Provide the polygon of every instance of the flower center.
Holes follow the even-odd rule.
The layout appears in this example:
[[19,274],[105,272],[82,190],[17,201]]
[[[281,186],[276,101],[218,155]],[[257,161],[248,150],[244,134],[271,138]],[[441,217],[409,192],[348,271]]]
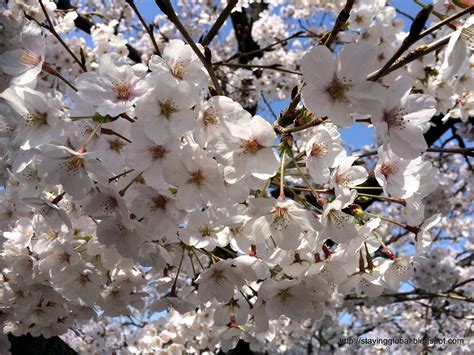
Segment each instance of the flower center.
[[343,102],[347,100],[346,96],[346,92],[349,86],[349,85],[344,82],[344,78],[342,81],[335,77],[327,88],[326,91],[329,95],[331,97],[332,101],[339,102]]
[[77,279],[77,283],[82,287],[86,286],[90,281],[88,275],[81,274]]
[[125,146],[126,145],[124,141],[118,138],[115,138],[108,141],[110,149],[115,152],[120,153]]
[[160,145],[154,145],[150,147],[149,147],[148,151],[154,160],[161,159],[166,155],[168,151],[167,150],[164,146]]
[[35,113],[31,114],[29,113],[25,115],[24,116],[27,127],[33,127],[37,126],[46,125],[47,123],[47,113]]
[[42,59],[41,55],[33,52],[27,49],[25,49],[22,53],[19,58],[19,62],[21,63],[29,66],[34,67],[40,64]]
[[387,177],[396,173],[397,173],[398,169],[396,165],[393,163],[383,163],[380,170],[382,174],[386,177]]
[[183,79],[184,74],[186,73],[185,69],[186,69],[183,61],[179,57],[174,63],[171,68],[171,72],[173,76],[179,79]]
[[125,81],[122,81],[112,87],[112,90],[115,94],[117,99],[120,100],[128,100],[130,96],[131,92],[131,86],[129,82]]
[[156,210],[160,209],[164,209],[168,201],[168,198],[160,194],[161,195],[156,196],[152,198],[153,205],[153,209]]
[[205,226],[200,228],[199,231],[201,235],[201,237],[210,237],[212,234],[212,229],[208,226],[207,225]]
[[256,139],[250,138],[252,139],[245,140],[241,140],[240,147],[241,148],[243,149],[243,153],[246,154],[251,153],[249,154],[254,154],[263,148],[257,141]]
[[311,150],[311,156],[316,157],[324,157],[328,152],[327,146],[326,143],[320,142],[322,143],[314,143]]
[[388,111],[384,111],[384,120],[387,124],[389,126],[396,127],[405,128],[406,124],[406,123],[403,117],[404,110],[401,108],[394,108]]
[[161,115],[165,116],[168,120],[172,114],[178,111],[174,103],[170,100],[167,100],[160,102]]
[[64,165],[65,165],[67,172],[73,175],[77,175],[79,173],[80,169],[84,167],[84,162],[83,158],[79,156],[73,155],[65,161]]
[[191,174],[191,177],[188,182],[196,185],[201,186],[204,184],[207,179],[206,174],[205,176],[204,172],[200,169]]
[[206,127],[207,126],[212,125],[216,125],[218,122],[218,116],[216,110],[215,110],[212,108],[206,108],[205,110],[201,111],[200,116],[200,118]]
[[280,231],[287,228],[290,222],[290,219],[288,213],[288,209],[283,207],[278,206],[274,208],[273,213],[272,211],[273,215],[272,225],[276,230]]

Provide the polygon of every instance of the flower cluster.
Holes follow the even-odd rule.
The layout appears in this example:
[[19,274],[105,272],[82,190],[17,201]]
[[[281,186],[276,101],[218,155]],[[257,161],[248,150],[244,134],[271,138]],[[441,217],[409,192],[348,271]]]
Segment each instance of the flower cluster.
[[[403,31],[394,9],[383,1],[359,1],[351,8],[346,27],[324,29],[326,22],[316,25],[309,9],[338,13],[348,6],[345,1],[319,2],[269,2],[252,21],[252,34],[243,39],[239,29],[211,48],[192,41],[204,21],[215,21],[227,1],[212,9],[189,1],[178,16],[168,1],[157,2],[164,14],[156,19],[160,32],[151,25],[130,44],[121,32],[121,26],[133,28],[135,2],[119,0],[98,7],[116,20],[93,24],[88,28],[93,41],[73,37],[64,42],[88,4],[66,13],[51,1],[12,1],[2,10],[1,25],[14,32],[0,55],[3,82],[0,86],[0,178],[4,187],[0,192],[0,310],[4,334],[54,337],[85,323],[82,343],[68,337],[81,351],[96,353],[105,347],[139,353],[165,350],[171,353],[231,350],[243,339],[255,350],[285,351],[327,324],[338,324],[340,312],[350,312],[362,322],[366,308],[415,283],[411,292],[472,301],[468,294],[455,293],[473,273],[458,267],[455,256],[439,241],[460,232],[450,245],[468,250],[469,218],[451,211],[455,201],[469,201],[469,157],[474,153],[461,139],[470,135],[473,106],[470,45],[471,21],[459,15],[455,28],[433,32],[435,39],[446,44],[412,59],[431,45],[428,36],[416,32],[417,18],[408,33]],[[343,138],[345,128],[367,124],[376,134],[366,151],[354,151]],[[93,323],[99,317],[127,317],[132,327],[141,313],[140,330],[122,335],[114,323]],[[272,124],[266,112],[255,108],[268,100],[286,100],[287,106]],[[450,126],[458,146],[432,147]],[[242,0],[232,12],[233,21],[249,7],[256,9],[257,2]],[[385,65],[401,46],[409,46],[412,54]],[[308,40],[299,39],[292,16],[301,17]],[[141,316],[169,312],[166,318],[150,321]],[[202,12],[196,24],[189,15],[199,6]],[[187,18],[189,33],[178,18]],[[246,51],[241,43],[253,43]],[[444,153],[461,155],[442,158]],[[439,244],[430,254],[432,242]],[[450,225],[449,217],[460,225]]]

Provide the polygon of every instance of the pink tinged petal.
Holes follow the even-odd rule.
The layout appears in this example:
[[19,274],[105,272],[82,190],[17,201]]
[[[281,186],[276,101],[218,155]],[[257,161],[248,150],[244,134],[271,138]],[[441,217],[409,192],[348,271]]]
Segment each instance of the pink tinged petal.
[[19,60],[24,53],[24,49],[17,49],[15,50],[8,51],[0,55],[0,67],[2,68],[3,72],[9,75],[13,76],[17,76],[24,73],[33,67],[23,63]]
[[403,76],[398,79],[386,90],[384,106],[387,111],[389,111],[392,109],[405,106],[407,98],[410,93],[412,89],[413,81],[410,77]]

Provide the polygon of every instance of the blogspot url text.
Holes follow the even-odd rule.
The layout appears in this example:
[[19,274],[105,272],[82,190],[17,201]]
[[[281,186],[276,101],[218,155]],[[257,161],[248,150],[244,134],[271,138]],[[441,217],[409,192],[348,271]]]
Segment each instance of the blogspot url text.
[[381,338],[371,338],[349,337],[340,338],[338,344],[342,346],[345,345],[371,345],[373,346],[378,345],[382,345],[388,347],[395,345],[408,345],[412,344],[429,345],[448,345],[446,344],[463,345],[465,340],[461,338],[448,338],[438,337],[434,338],[420,337],[403,337]]

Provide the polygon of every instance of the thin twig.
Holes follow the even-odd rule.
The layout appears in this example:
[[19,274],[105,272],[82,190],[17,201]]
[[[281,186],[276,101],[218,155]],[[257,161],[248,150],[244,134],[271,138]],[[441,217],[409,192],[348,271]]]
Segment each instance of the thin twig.
[[126,1],[130,6],[136,14],[139,20],[142,24],[151,39],[152,42],[155,49],[155,53],[159,56],[161,57],[161,52],[158,46],[153,33],[151,29],[150,25],[147,24],[136,6],[134,0],[126,0]]
[[337,17],[333,28],[330,34],[326,40],[324,44],[328,49],[336,38],[338,34],[342,29],[344,25],[348,19],[350,15],[350,12],[354,4],[355,0],[346,0],[346,4]]
[[229,16],[233,9],[236,5],[238,1],[239,0],[229,0],[228,4],[227,5],[224,9],[223,11],[218,17],[216,21],[211,28],[207,34],[201,42],[202,46],[207,46],[211,43],[213,39],[218,33],[221,28]]
[[45,16],[49,26],[49,30],[51,33],[61,44],[71,56],[79,65],[84,72],[88,72],[86,67],[80,60],[72,51],[69,47],[62,39],[56,31],[51,20],[43,3],[42,0],[39,0],[40,5]]
[[422,38],[427,35],[456,19],[468,13],[472,13],[474,9],[474,5],[472,5],[468,7],[444,19],[434,25],[423,32],[419,35],[419,39]]
[[226,63],[215,63],[212,65],[219,66],[223,66],[239,68],[258,69],[264,69],[278,71],[286,73],[298,75],[302,75],[302,73],[298,71],[294,71],[282,68],[277,64],[269,65],[260,65],[248,64]]
[[300,36],[306,32],[302,31],[299,31],[283,39],[277,41],[265,47],[259,49],[246,52],[242,53],[237,53],[232,56],[229,58],[222,61],[213,63],[215,65],[224,63],[244,57],[252,56],[269,50],[270,49],[279,44],[287,42],[287,41]]
[[438,40],[427,45],[422,45],[416,48],[405,56],[399,59],[395,62],[387,69],[386,69],[381,77],[379,74],[381,70],[381,68],[372,73],[367,76],[367,80],[374,81],[390,73],[423,56],[428,54],[441,48],[448,43],[450,38],[452,34],[448,34],[448,35]]

